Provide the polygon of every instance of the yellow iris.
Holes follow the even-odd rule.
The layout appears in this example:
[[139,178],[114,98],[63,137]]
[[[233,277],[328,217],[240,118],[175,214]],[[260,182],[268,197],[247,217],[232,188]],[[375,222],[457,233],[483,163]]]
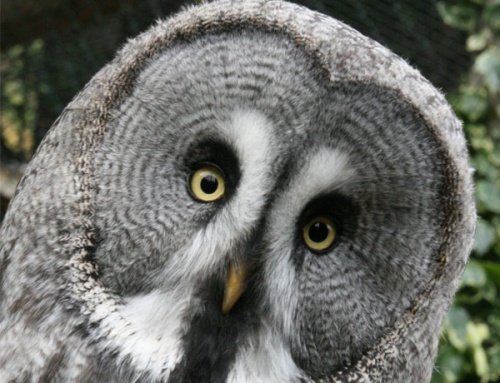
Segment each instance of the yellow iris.
[[218,167],[209,164],[205,164],[195,171],[190,178],[190,189],[191,193],[196,200],[203,202],[213,202],[223,197],[225,193],[225,178],[223,172]]
[[332,219],[327,216],[319,216],[310,220],[303,228],[303,238],[305,243],[308,248],[316,252],[324,252],[330,248],[334,244],[336,236],[336,228]]

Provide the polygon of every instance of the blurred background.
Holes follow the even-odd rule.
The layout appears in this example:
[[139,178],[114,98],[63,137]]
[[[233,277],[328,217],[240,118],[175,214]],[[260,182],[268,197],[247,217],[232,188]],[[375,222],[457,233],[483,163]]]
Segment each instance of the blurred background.
[[[393,50],[420,70],[432,83],[443,91],[463,122],[475,173],[477,203],[479,216],[474,252],[463,277],[461,285],[444,327],[433,383],[500,382],[500,0],[311,0],[296,2],[341,20]],[[195,1],[169,0],[1,0],[0,123],[0,222],[25,166],[50,126],[71,99],[129,38],[144,30],[158,18],[162,18]]]

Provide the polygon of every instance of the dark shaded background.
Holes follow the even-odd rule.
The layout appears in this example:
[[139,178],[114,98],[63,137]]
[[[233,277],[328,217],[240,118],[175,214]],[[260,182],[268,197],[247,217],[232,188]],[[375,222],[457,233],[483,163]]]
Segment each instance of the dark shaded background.
[[[1,149],[0,160],[7,162],[13,160],[23,161],[27,160],[50,126],[70,100],[129,38],[143,31],[157,19],[165,17],[193,1],[129,0],[2,0],[1,52],[18,48],[22,51],[13,59],[19,63],[14,75],[21,80],[25,92],[35,92],[34,100],[16,106],[21,121],[32,130],[34,142],[32,147],[17,152],[4,144],[4,140],[0,141]],[[329,1],[314,0],[297,2],[331,15],[343,21],[392,49],[422,71],[436,86],[445,90],[452,89],[468,67],[469,60],[464,48],[465,33],[449,27],[443,23],[432,0],[395,1],[385,0]],[[33,109],[33,103],[37,103],[33,114],[26,116],[27,109]],[[3,74],[9,78],[13,73]],[[2,97],[2,102],[9,102]]]

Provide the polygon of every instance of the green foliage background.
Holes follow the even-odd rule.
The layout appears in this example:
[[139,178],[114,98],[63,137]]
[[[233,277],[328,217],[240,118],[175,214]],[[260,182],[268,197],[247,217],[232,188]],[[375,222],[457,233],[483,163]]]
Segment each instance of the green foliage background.
[[[479,217],[473,254],[462,279],[461,286],[445,323],[433,383],[453,383],[500,382],[500,0],[443,0],[435,4],[442,19],[449,26],[467,35],[466,48],[472,58],[470,68],[447,95],[457,114],[463,121],[475,174],[477,207]],[[60,41],[60,35],[48,33],[23,44],[14,44],[2,50],[2,60],[0,65],[1,85],[0,145],[2,161],[27,162],[49,126],[69,100],[110,57],[120,43],[119,36],[133,36],[158,16],[167,14],[173,10],[175,3],[152,0],[141,2],[127,0],[119,6],[120,18],[106,21],[107,38],[92,45],[91,36],[80,33],[88,27],[80,25],[69,43]],[[351,24],[369,35],[369,30],[362,30],[366,20],[371,21],[369,1],[351,0],[336,2],[329,0],[297,1],[335,16],[368,10],[365,19],[353,18]],[[391,12],[403,22],[398,28],[415,23],[407,2],[395,2]],[[408,48],[419,49],[416,45],[412,47],[402,41],[393,40],[395,51],[403,55]],[[439,53],[426,57],[427,62],[438,67]],[[449,68],[435,68],[426,75],[445,71]],[[141,24],[137,16],[139,12],[147,22]],[[418,50],[412,53],[407,50],[407,57],[418,54]],[[81,19],[75,15],[72,24]],[[69,59],[55,60],[55,56]],[[432,0],[426,0],[426,4],[433,4]],[[346,5],[341,10],[339,3]]]
[[469,34],[466,42],[467,48],[473,55],[472,67],[457,90],[449,95],[449,99],[459,117],[463,120],[465,133],[468,139],[472,165],[475,169],[476,197],[479,218],[478,219],[474,249],[462,279],[461,287],[450,311],[445,325],[433,383],[472,382],[500,382],[500,1],[476,0],[438,2],[438,10],[446,23]]

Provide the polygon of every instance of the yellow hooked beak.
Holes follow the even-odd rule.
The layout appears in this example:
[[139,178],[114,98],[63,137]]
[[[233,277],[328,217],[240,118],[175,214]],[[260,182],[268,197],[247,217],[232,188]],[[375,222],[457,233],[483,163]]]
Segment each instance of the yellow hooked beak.
[[234,306],[241,296],[244,291],[246,287],[246,281],[248,270],[247,266],[241,263],[237,264],[232,263],[229,267],[225,287],[223,301],[222,306],[222,310],[223,314],[227,314]]

